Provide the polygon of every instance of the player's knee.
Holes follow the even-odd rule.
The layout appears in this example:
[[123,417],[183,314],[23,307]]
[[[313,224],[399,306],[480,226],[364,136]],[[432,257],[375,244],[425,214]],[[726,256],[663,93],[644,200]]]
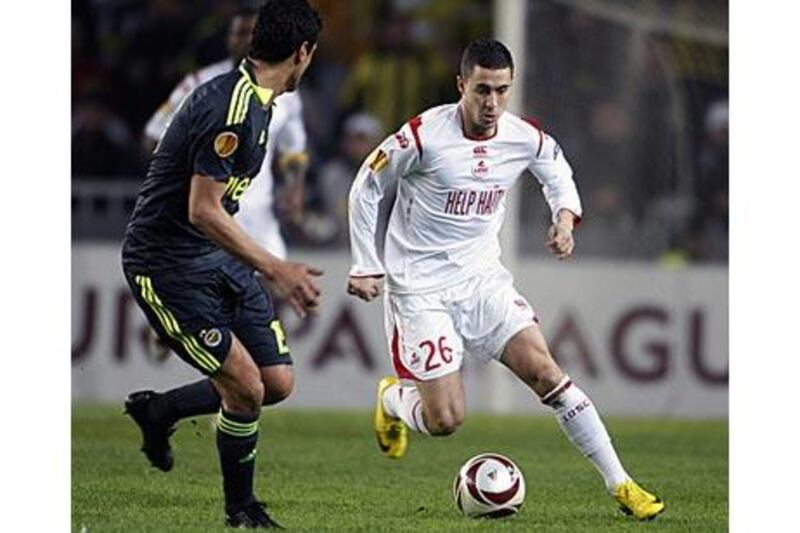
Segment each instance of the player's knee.
[[280,402],[288,398],[293,390],[294,384],[294,375],[291,367],[287,366],[285,368],[277,369],[271,369],[268,373],[262,370],[262,382],[264,389],[263,405],[272,405]]
[[564,375],[562,371],[545,346],[533,345],[529,347],[526,364],[522,365],[520,376],[527,383],[535,387],[536,390],[548,390],[558,384]]
[[564,376],[564,373],[551,357],[548,356],[546,361],[536,369],[536,381],[543,390],[550,390],[556,387]]
[[445,436],[456,432],[463,422],[464,418],[463,409],[455,408],[446,408],[448,409],[437,410],[432,413],[430,421],[426,420],[426,424],[432,436]]
[[259,413],[264,399],[264,394],[265,388],[258,375],[254,376],[248,376],[237,383],[236,389],[227,402],[229,408],[237,412],[254,415]]

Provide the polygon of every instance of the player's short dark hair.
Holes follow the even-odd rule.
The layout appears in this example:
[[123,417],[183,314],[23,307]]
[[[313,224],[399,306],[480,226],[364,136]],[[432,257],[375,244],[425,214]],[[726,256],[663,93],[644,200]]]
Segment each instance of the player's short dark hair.
[[475,66],[496,70],[510,68],[512,76],[514,71],[513,60],[511,53],[506,46],[499,41],[489,38],[481,38],[471,42],[464,50],[462,54],[460,66],[460,73],[463,79],[468,77],[472,72]]
[[322,27],[322,20],[318,12],[310,6],[306,0],[268,0],[258,11],[258,18],[255,26],[249,55],[253,58],[263,60],[269,63],[276,63],[285,60],[301,47],[303,42],[307,42],[311,45],[315,44]]

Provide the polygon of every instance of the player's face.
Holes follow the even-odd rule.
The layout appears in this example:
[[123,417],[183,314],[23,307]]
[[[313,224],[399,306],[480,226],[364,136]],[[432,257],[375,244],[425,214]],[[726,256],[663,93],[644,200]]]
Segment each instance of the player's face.
[[478,131],[493,131],[500,117],[507,107],[513,79],[510,68],[498,69],[492,69],[475,66],[470,74],[465,78],[458,77],[458,87],[462,96],[463,108],[466,115],[465,119]]
[[286,90],[290,92],[296,90],[301,78],[308,67],[310,65],[317,47],[315,43],[312,47],[308,42],[304,42],[300,49],[294,55],[295,67],[288,81]]
[[227,47],[230,55],[236,63],[240,62],[246,55],[249,50],[253,32],[257,18],[256,16],[237,16],[232,19],[227,39]]

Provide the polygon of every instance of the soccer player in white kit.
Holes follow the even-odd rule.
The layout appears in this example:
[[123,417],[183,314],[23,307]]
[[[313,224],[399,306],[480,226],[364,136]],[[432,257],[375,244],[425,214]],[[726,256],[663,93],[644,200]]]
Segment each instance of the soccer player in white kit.
[[[307,137],[302,116],[303,110],[302,101],[297,91],[281,93],[274,101],[272,119],[268,128],[267,153],[260,171],[241,200],[236,219],[257,243],[282,260],[287,259],[287,251],[273,207],[275,182],[272,169],[274,158],[278,156],[278,167],[287,187],[284,206],[293,222],[298,222],[301,215],[305,173],[308,161],[306,144]],[[247,54],[256,20],[257,10],[245,7],[238,11],[231,21],[227,39],[227,46],[230,57],[186,75],[148,121],[144,130],[144,140],[145,148],[152,151],[182,102],[196,87],[235,68]]]
[[[374,423],[379,446],[388,457],[401,458],[407,449],[407,428],[437,437],[453,433],[464,419],[464,394],[460,370],[465,351],[482,360],[500,360],[550,407],[566,436],[602,474],[608,492],[616,498],[623,511],[640,519],[651,519],[664,510],[663,502],[637,485],[625,471],[593,403],[554,362],[530,304],[514,289],[512,275],[501,265],[498,233],[504,217],[506,193],[526,169],[538,179],[553,215],[546,244],[559,260],[571,256],[574,247],[573,232],[583,213],[570,166],[556,140],[533,125],[505,111],[513,79],[513,61],[509,50],[497,40],[481,39],[470,44],[463,53],[457,82],[461,97],[459,103],[435,107],[410,120],[369,155],[357,175],[349,195],[349,214],[352,261],[347,292],[369,302],[378,296],[385,280],[385,323],[392,363],[398,377],[383,377],[378,386]],[[397,198],[387,227],[383,262],[375,246],[378,205],[385,189],[397,181]]]

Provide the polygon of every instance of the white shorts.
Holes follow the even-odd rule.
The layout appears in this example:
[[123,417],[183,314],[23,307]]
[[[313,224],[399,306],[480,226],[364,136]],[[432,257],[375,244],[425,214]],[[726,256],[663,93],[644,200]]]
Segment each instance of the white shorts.
[[393,366],[399,378],[428,381],[459,370],[463,362],[464,351],[483,361],[500,358],[507,343],[519,331],[538,322],[534,311],[528,302],[514,288],[512,275],[504,269],[489,276],[477,276],[464,283],[438,291],[420,294],[400,294],[387,292],[384,302],[386,331]]

